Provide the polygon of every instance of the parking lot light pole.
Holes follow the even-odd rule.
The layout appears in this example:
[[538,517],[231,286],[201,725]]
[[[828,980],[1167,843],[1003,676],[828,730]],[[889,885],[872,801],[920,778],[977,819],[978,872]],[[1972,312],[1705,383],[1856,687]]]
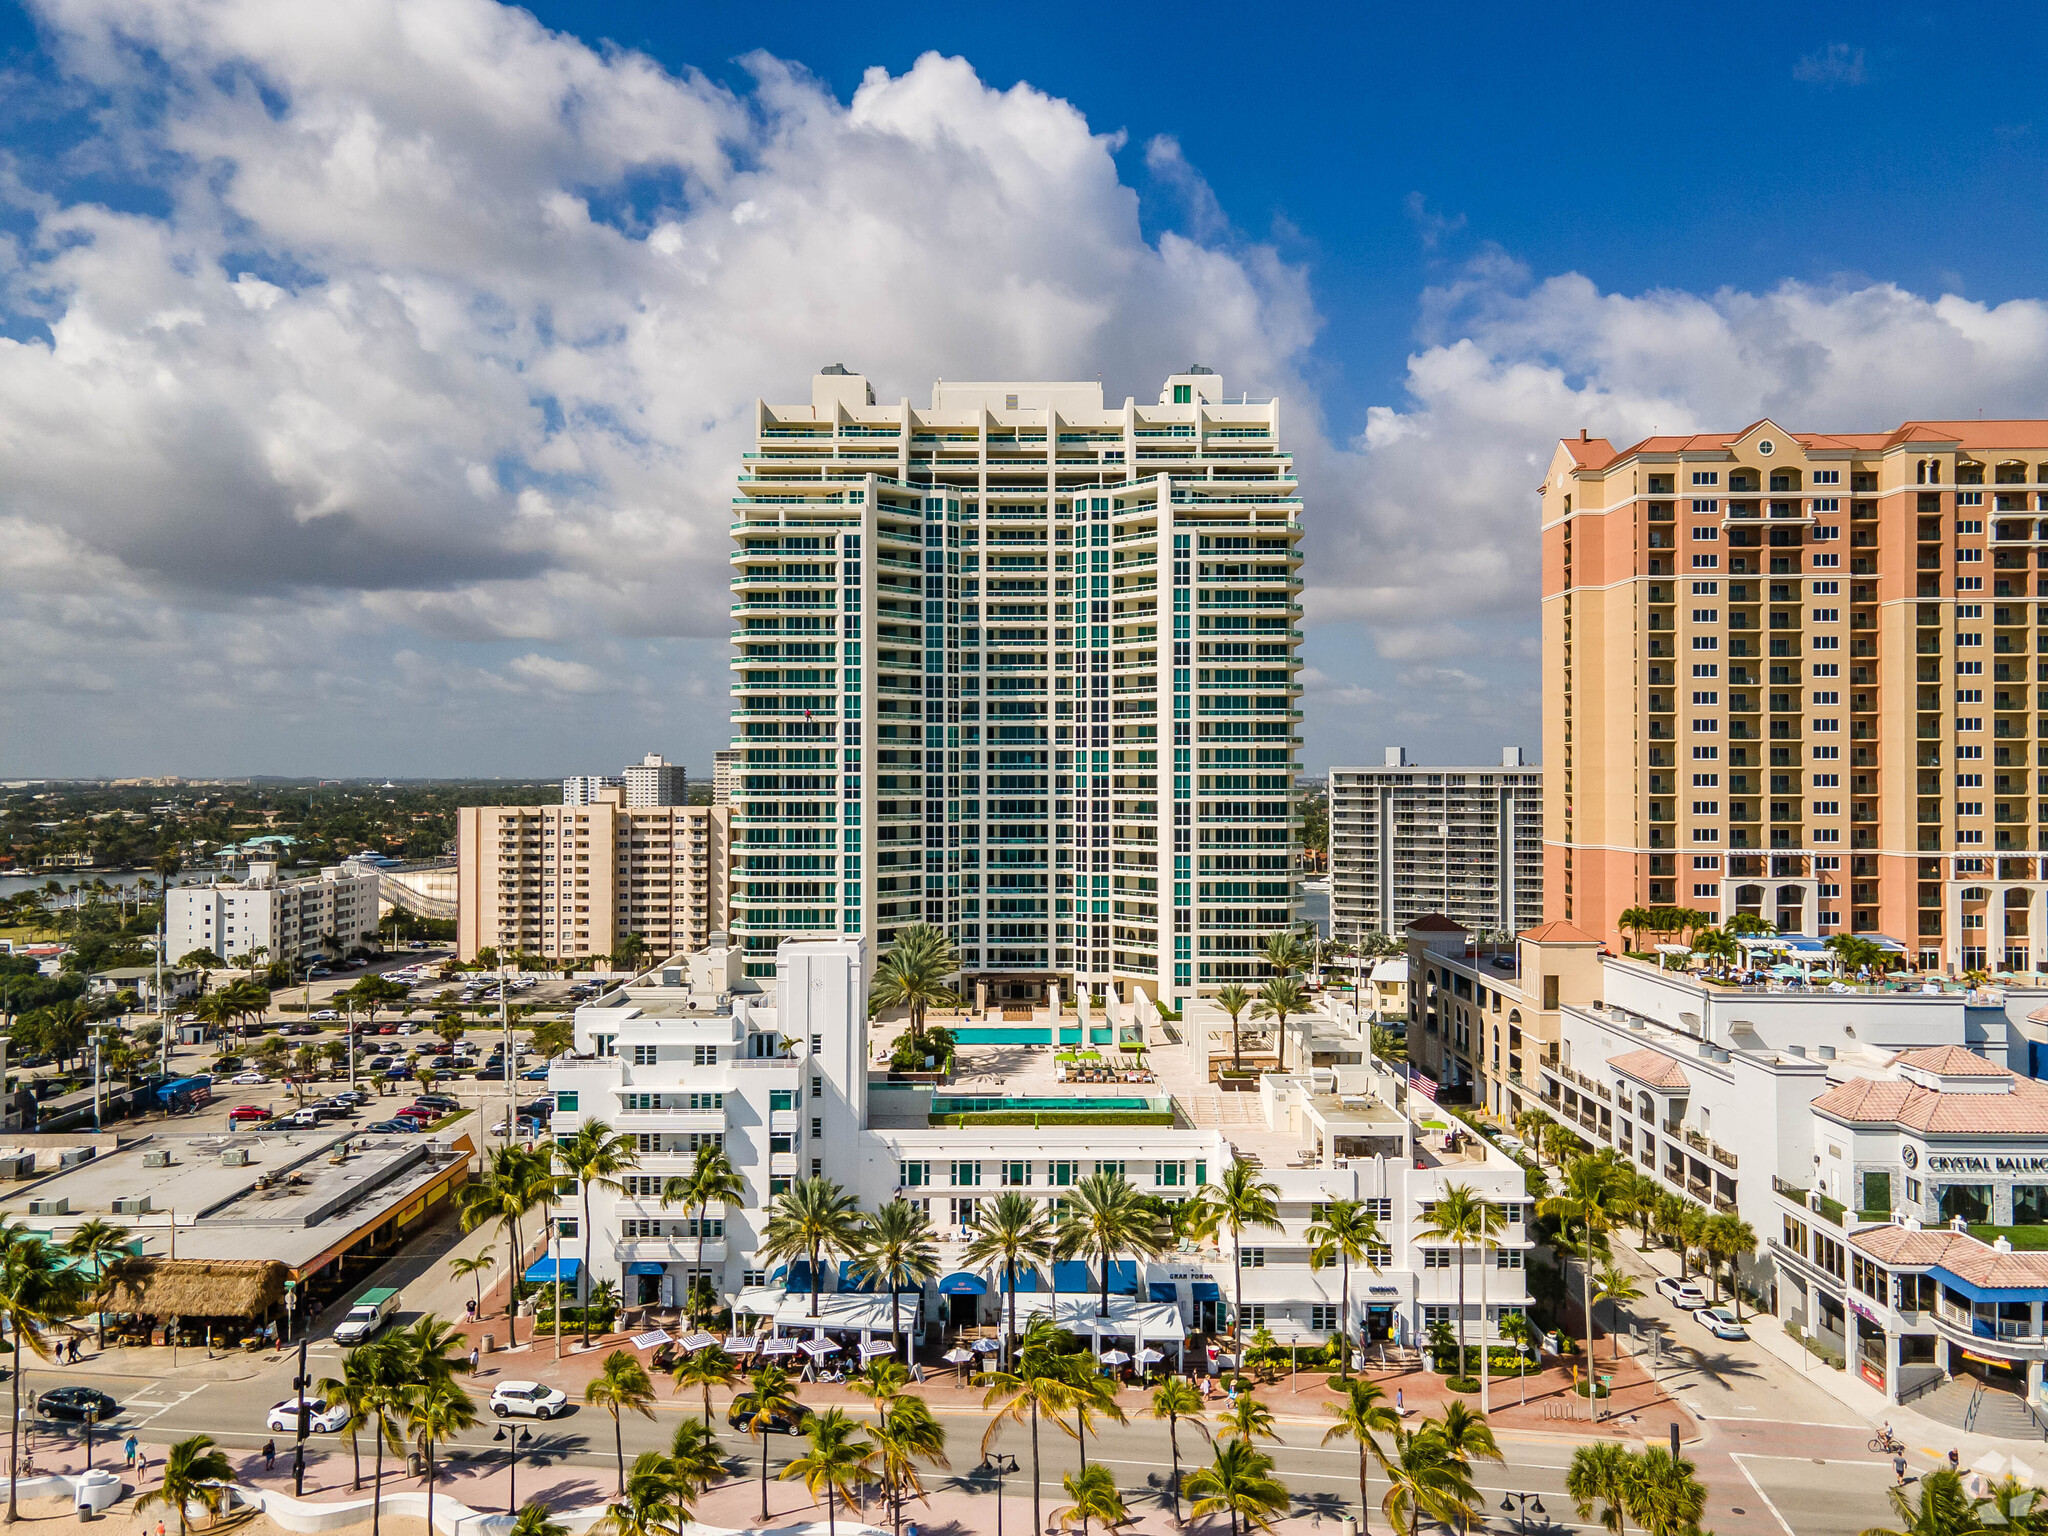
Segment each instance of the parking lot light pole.
[[1547,1513],[1537,1492],[1505,1492],[1500,1507],[1501,1511],[1514,1516],[1519,1530],[1527,1531],[1527,1514],[1532,1513],[1543,1518]]
[[496,1442],[510,1441],[508,1467],[508,1495],[507,1514],[516,1516],[518,1512],[516,1493],[516,1470],[521,1449],[530,1444],[533,1437],[530,1429],[512,1430],[510,1425],[501,1424],[492,1438]]
[[293,1387],[297,1398],[297,1432],[294,1455],[294,1497],[303,1497],[303,1482],[305,1467],[304,1447],[310,1431],[310,1408],[309,1395],[311,1383],[307,1357],[309,1340],[302,1337],[299,1344],[299,1358]]

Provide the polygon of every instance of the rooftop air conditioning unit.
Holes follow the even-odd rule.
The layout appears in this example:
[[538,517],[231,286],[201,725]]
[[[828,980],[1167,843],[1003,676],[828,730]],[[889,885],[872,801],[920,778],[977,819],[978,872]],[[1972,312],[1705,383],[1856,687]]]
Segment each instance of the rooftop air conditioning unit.
[[29,1214],[33,1216],[62,1216],[68,1214],[68,1197],[44,1197],[31,1199],[29,1203]]
[[146,1150],[143,1154],[143,1166],[147,1168],[162,1168],[171,1166],[171,1154],[168,1150],[160,1149],[158,1150]]
[[35,1160],[33,1152],[10,1152],[0,1155],[0,1178],[21,1179],[33,1177],[35,1169]]
[[248,1151],[243,1148],[229,1148],[221,1153],[221,1165],[228,1167],[246,1167],[249,1163]]
[[93,1159],[96,1154],[96,1148],[89,1146],[65,1148],[60,1153],[60,1167],[73,1167]]
[[112,1208],[115,1215],[137,1216],[149,1214],[151,1210],[151,1199],[147,1196],[117,1197],[113,1202]]

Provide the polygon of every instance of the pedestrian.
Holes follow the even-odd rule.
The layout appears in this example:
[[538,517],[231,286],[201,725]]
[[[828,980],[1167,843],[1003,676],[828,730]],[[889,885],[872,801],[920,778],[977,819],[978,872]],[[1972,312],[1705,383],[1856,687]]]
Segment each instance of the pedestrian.
[[1952,1447],[1947,1456],[1951,1472],[1959,1472],[1960,1464],[1959,1451]]
[[262,1451],[264,1457],[266,1472],[274,1468],[276,1449],[274,1438],[267,1439]]
[[1397,1386],[1396,1401],[1397,1417],[1405,1415],[1404,1393],[1402,1388]]
[[138,1441],[132,1433],[127,1438],[124,1446],[127,1467],[132,1470],[135,1465],[138,1449]]
[[480,1348],[473,1344],[469,1357],[469,1371],[473,1376],[478,1372],[480,1361]]
[[166,1536],[166,1533],[164,1521],[160,1518],[157,1523],[156,1527],[155,1536]]
[[1906,1461],[1902,1454],[1895,1454],[1893,1458],[1893,1467],[1895,1474],[1895,1482],[1902,1487],[1905,1481]]

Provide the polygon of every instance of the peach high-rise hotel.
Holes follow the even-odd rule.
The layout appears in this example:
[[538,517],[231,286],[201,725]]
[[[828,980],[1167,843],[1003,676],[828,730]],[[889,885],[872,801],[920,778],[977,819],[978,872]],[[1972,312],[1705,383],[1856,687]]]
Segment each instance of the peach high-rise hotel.
[[1631,905],[1758,913],[1785,933],[1887,937],[1924,967],[2048,970],[2048,421],[1915,421],[1878,434],[1815,434],[1764,421],[1736,432],[1650,438],[1625,449],[1586,435],[1560,443],[1542,486],[1546,913],[1617,942],[1616,916]]

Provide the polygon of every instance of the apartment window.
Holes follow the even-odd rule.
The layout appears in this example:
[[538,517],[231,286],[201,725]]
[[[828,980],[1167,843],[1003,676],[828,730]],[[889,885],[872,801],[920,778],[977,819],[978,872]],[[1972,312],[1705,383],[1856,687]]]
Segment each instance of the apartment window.
[[1423,1308],[1423,1322],[1425,1330],[1438,1324],[1453,1325],[1455,1321],[1453,1307],[1449,1305],[1426,1304]]
[[1713,596],[1718,595],[1719,581],[1707,581],[1696,581],[1692,583],[1691,590],[1693,596]]
[[1692,611],[1692,622],[1697,623],[1718,623],[1718,610],[1711,608],[1697,608]]
[[793,1110],[795,1106],[795,1090],[776,1089],[770,1091],[770,1102],[769,1107],[771,1112]]
[[905,1187],[923,1187],[929,1185],[931,1181],[929,1160],[906,1160],[899,1163],[899,1184]]
[[1029,1162],[1022,1160],[1011,1160],[1001,1163],[1001,1183],[1008,1187],[1025,1187],[1031,1183]]
[[632,1047],[632,1064],[636,1066],[651,1066],[657,1064],[657,1046],[649,1044],[637,1044]]
[[[1174,385],[1173,390],[1173,403],[1178,404],[1192,404],[1192,385]],[[1011,408],[1015,409],[1015,396],[1009,397]]]
[[951,1164],[952,1184],[957,1187],[976,1187],[981,1183],[979,1161],[955,1161]]
[[1694,856],[1692,866],[1695,871],[1718,871],[1720,867],[1720,860],[1718,855]]
[[1054,1161],[1049,1166],[1049,1184],[1058,1187],[1072,1186],[1076,1181],[1077,1164],[1072,1161]]
[[579,1230],[579,1218],[574,1215],[556,1218],[556,1230],[559,1237],[566,1240],[576,1238]]
[[1097,1173],[1105,1173],[1119,1179],[1126,1179],[1126,1172],[1125,1163],[1121,1160],[1112,1161],[1098,1160],[1095,1165]]
[[1453,1249],[1446,1248],[1431,1247],[1422,1249],[1425,1270],[1440,1269],[1451,1269],[1456,1267]]
[[1718,555],[1710,554],[1695,553],[1692,557],[1692,568],[1698,570],[1718,568]]
[[555,1095],[556,1112],[575,1112],[578,1108],[579,1092],[574,1090],[558,1091]]
[[1697,816],[1717,816],[1719,812],[1718,802],[1710,800],[1699,800],[1692,802],[1692,815]]
[[1266,1248],[1262,1247],[1246,1247],[1239,1250],[1239,1268],[1244,1269],[1263,1269],[1266,1264]]
[[1719,759],[1719,747],[1712,745],[1695,745],[1692,749],[1692,756],[1695,761],[1713,761]]
[[951,1224],[958,1227],[972,1227],[977,1219],[977,1203],[974,1197],[955,1197],[950,1202]]
[[714,1066],[718,1064],[718,1047],[714,1045],[695,1045],[693,1049],[693,1065],[701,1067]]
[[1524,1266],[1524,1253],[1522,1249],[1503,1248],[1494,1249],[1496,1268],[1500,1270],[1521,1270]]
[[1691,531],[1693,540],[1697,542],[1718,542],[1720,529],[1710,525],[1694,526]]
[[1691,648],[1696,651],[1717,651],[1719,646],[1719,637],[1710,635],[1696,635],[1692,637]]
[[1159,1160],[1155,1166],[1155,1183],[1163,1187],[1176,1187],[1185,1185],[1187,1181],[1187,1164],[1182,1161]]
[[1695,898],[1713,899],[1718,897],[1718,884],[1706,883],[1695,883],[1693,887],[1693,894]]
[[1360,1202],[1366,1208],[1366,1213],[1377,1222],[1387,1222],[1393,1220],[1393,1201],[1389,1198],[1368,1198]]
[[1339,1307],[1333,1304],[1313,1304],[1310,1308],[1310,1317],[1309,1324],[1311,1331],[1329,1333],[1337,1331],[1339,1324]]
[[1719,782],[1719,773],[1694,773],[1692,783],[1694,788],[1718,788]]
[[1265,1326],[1267,1315],[1267,1306],[1263,1304],[1246,1304],[1243,1308],[1243,1325],[1248,1329],[1254,1331]]
[[1692,487],[1718,487],[1720,483],[1719,472],[1707,471],[1693,471],[1691,478]]
[[794,1152],[795,1140],[794,1132],[776,1132],[769,1135],[769,1149],[772,1154],[789,1154]]
[[1694,663],[1692,669],[1692,676],[1696,679],[1717,679],[1719,674],[1718,663]]
[[766,1271],[762,1269],[748,1269],[743,1272],[743,1288],[759,1288],[766,1286]]

